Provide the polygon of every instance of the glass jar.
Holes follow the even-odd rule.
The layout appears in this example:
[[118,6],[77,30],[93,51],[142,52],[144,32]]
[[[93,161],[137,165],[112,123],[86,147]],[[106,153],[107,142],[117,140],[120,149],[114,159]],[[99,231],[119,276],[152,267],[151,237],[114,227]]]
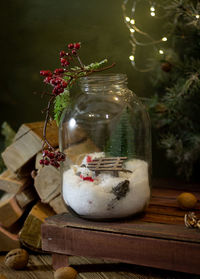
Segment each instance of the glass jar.
[[79,81],[82,93],[73,107],[64,110],[61,119],[59,132],[60,150],[66,154],[66,160],[61,167],[62,181],[62,193],[64,201],[70,211],[83,218],[98,220],[104,220],[118,218],[127,217],[142,211],[147,207],[150,199],[151,148],[151,140],[150,123],[148,115],[143,105],[134,93],[127,88],[127,77],[123,74],[99,74],[83,78]]

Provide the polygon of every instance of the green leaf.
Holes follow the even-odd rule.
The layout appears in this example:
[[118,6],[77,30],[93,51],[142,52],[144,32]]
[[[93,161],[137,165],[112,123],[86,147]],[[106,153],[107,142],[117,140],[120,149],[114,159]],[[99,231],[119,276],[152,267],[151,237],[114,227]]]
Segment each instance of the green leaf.
[[109,60],[105,59],[99,62],[92,63],[84,67],[85,70],[94,70],[100,68],[103,64],[107,63],[107,61]]
[[58,95],[55,99],[54,106],[54,118],[56,121],[57,125],[59,125],[61,115],[65,107],[66,109],[67,105],[68,107],[70,103],[70,95],[69,90],[65,89],[65,90],[62,94]]

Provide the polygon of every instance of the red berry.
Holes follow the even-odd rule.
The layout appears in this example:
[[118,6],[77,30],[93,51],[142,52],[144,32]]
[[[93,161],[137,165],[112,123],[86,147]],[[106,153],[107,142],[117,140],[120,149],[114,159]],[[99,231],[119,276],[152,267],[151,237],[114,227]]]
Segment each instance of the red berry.
[[75,44],[72,43],[68,44],[68,48],[71,49],[75,48],[74,47],[74,45]]
[[73,49],[72,52],[73,55],[76,55],[77,53],[75,49]]
[[54,72],[55,74],[59,74],[64,73],[64,69],[62,68],[57,68],[59,69],[55,69]]
[[52,90],[53,94],[58,95],[63,92],[64,92],[64,88],[60,85],[56,85],[53,90],[53,92]]
[[49,158],[51,159],[55,157],[55,154],[52,152],[51,151],[48,155]]
[[49,160],[45,159],[47,160],[44,160],[44,165],[49,165],[50,161],[49,163]]
[[68,66],[70,63],[71,62],[67,61],[64,63],[64,66]]
[[64,81],[62,81],[62,87],[65,88],[68,86],[68,83]]
[[48,77],[46,76],[52,76],[52,72],[48,70],[42,70],[41,72],[40,70],[40,75]]
[[54,166],[57,168],[61,167],[59,166],[61,165],[57,162],[55,162]]
[[52,79],[52,77],[48,76],[44,79],[45,84],[46,83],[50,83]]
[[64,64],[67,60],[65,58],[61,58],[60,60],[61,64]]
[[53,85],[57,85],[61,83],[62,81],[62,79],[58,77],[55,78],[54,77],[51,81],[52,86]]
[[42,159],[38,162],[42,165],[44,165],[44,160]]
[[74,46],[75,49],[80,49],[81,44],[79,43],[75,43]]
[[60,57],[64,57],[66,55],[65,51],[60,51]]

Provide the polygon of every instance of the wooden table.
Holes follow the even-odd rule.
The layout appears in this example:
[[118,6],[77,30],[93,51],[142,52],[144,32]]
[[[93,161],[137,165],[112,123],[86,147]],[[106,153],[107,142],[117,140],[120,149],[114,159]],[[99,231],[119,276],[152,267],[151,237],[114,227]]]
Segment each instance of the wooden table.
[[[173,271],[169,271],[139,266],[131,264],[119,263],[112,263],[108,261],[97,259],[82,257],[70,256],[70,265],[74,267],[78,272],[77,279],[167,279],[199,279],[200,277],[196,275],[186,273],[182,273]],[[8,279],[47,279],[53,279],[52,259],[50,255],[33,254],[35,255],[30,255],[29,263],[26,269],[20,270],[13,270],[9,268],[4,265],[4,255],[0,255],[0,275],[3,274]]]
[[[190,273],[200,274],[200,231],[197,229],[190,229],[185,227],[183,218],[186,212],[177,207],[176,196],[182,192],[181,190],[164,189],[154,188],[150,204],[145,214],[126,220],[111,222],[92,222],[75,217],[68,213],[66,213],[47,218],[45,224],[42,225],[42,246],[44,251],[52,252],[53,258],[53,264],[54,268],[67,265],[69,255],[91,257],[102,259],[108,259],[113,261],[124,262],[138,265]],[[195,213],[200,214],[200,207],[198,206]],[[196,191],[196,196],[200,199],[200,193]]]

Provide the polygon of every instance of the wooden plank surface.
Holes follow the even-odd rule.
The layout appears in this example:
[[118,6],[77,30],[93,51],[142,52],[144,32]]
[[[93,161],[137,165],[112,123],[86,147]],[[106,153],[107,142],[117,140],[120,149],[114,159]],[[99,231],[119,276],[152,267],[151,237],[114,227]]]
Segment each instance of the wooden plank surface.
[[[200,243],[200,234],[199,230],[195,229],[189,229],[185,227],[184,222],[184,216],[188,211],[180,209],[176,201],[176,197],[183,191],[181,190],[165,189],[158,189],[154,188],[152,192],[152,196],[150,204],[145,213],[135,216],[126,220],[125,219],[120,221],[118,220],[110,222],[93,222],[78,218],[75,217],[68,213],[63,214],[54,216],[46,220],[48,224],[53,224],[60,227],[69,227],[90,229],[99,231],[103,231],[119,233],[123,233],[140,236],[156,237],[164,239],[166,238],[174,240],[182,240],[192,242]],[[196,209],[196,213],[200,215],[200,207],[198,202]],[[198,199],[199,200],[200,196],[200,192],[194,192]]]
[[[153,204],[151,202],[145,213],[126,219],[109,222],[97,222],[78,218],[68,213],[65,213],[47,218],[45,222],[42,226],[42,250],[56,253],[53,259],[58,260],[60,254],[77,256],[94,257],[102,259],[107,259],[146,266],[199,274],[200,275],[199,259],[200,247],[200,234],[199,229],[194,229],[186,228],[184,222],[184,216],[187,211],[180,209],[176,201],[176,197],[183,191],[155,189],[152,194]],[[62,266],[66,262],[64,257],[61,257],[57,267]],[[195,210],[197,215],[200,213],[199,206]],[[92,250],[87,248],[92,246]],[[198,197],[199,193],[195,193]]]
[[[121,263],[115,263],[98,259],[81,257],[76,257],[72,256],[74,257],[70,257],[70,265],[74,267],[78,272],[77,279],[167,279],[199,279],[198,275],[189,274],[150,268],[148,267],[140,267],[136,265],[133,265]],[[4,275],[9,279],[15,278],[18,279],[43,279],[47,278],[49,279],[53,279],[52,259],[50,255],[31,255],[29,261],[27,268],[23,270],[16,271],[6,267],[4,264],[4,257],[5,257],[2,253],[0,256],[0,274]]]
[[[81,229],[79,228],[71,228],[67,227],[63,228],[56,228],[53,226],[43,225],[43,236],[42,247],[44,251],[48,251],[59,254],[71,255],[75,255],[108,259],[129,263],[132,263],[146,266],[193,273],[200,274],[199,261],[199,257],[200,245],[197,243],[188,243],[190,242],[172,240],[137,236],[115,233]],[[88,248],[92,246],[92,250]]]

